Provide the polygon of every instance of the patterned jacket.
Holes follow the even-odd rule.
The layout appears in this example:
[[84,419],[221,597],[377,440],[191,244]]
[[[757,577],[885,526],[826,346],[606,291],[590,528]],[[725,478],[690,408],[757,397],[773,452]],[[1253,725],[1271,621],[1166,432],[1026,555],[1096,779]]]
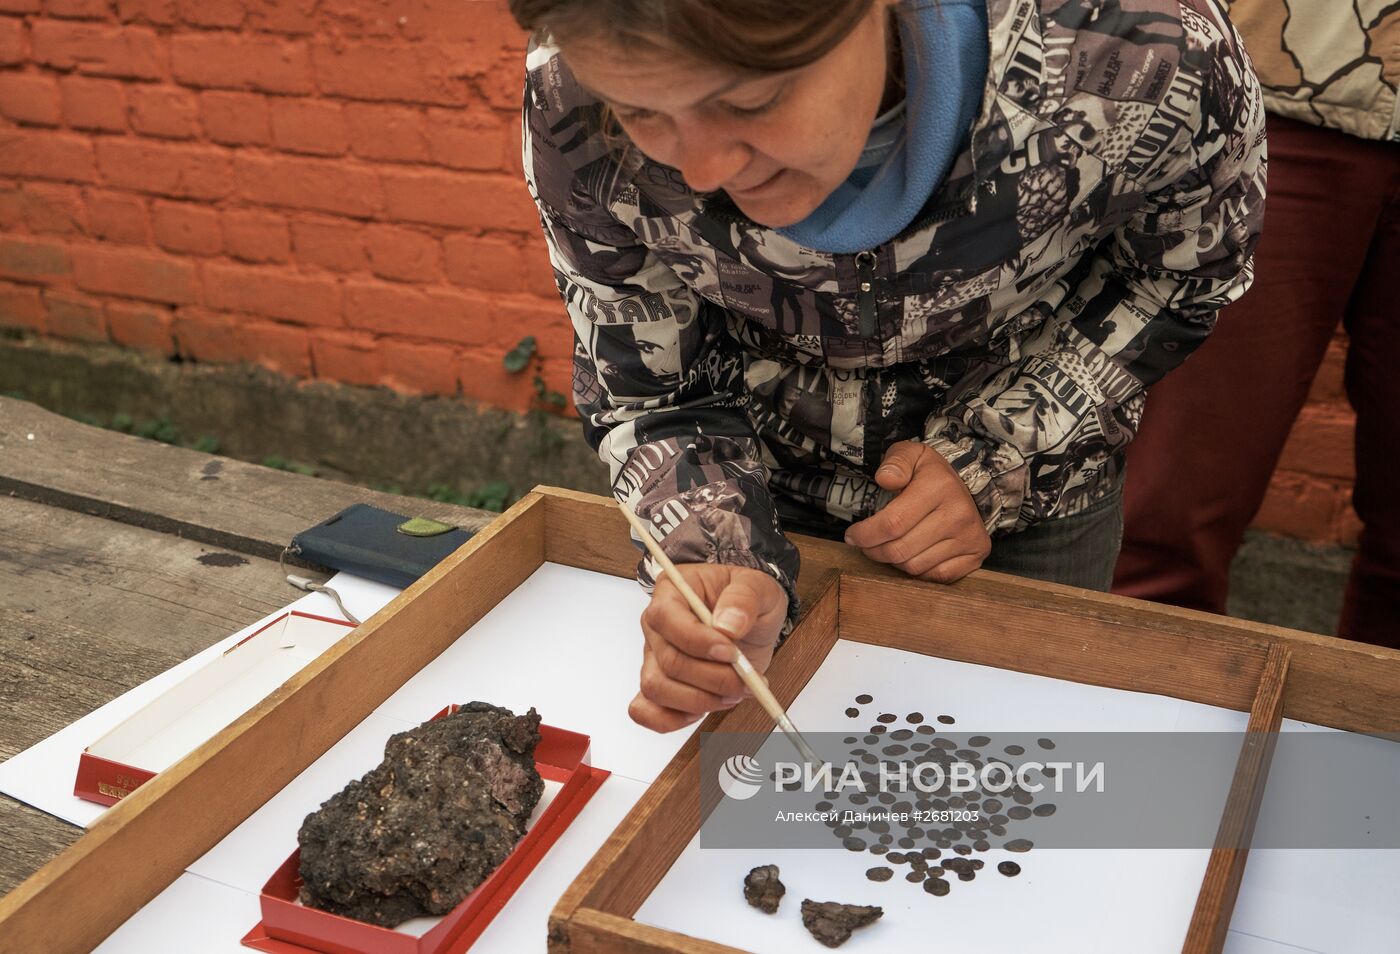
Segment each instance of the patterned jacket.
[[[1138,426],[1145,390],[1210,334],[1217,310],[1246,290],[1262,215],[1265,167],[1262,108],[1257,84],[1236,36],[1213,0],[989,0],[990,63],[983,104],[967,147],[915,222],[891,242],[851,256],[807,250],[744,217],[723,193],[694,194],[677,173],[599,135],[599,104],[579,87],[553,48],[537,45],[527,57],[524,164],[575,334],[574,396],[588,438],[611,469],[615,494],[649,523],[673,561],[741,564],[769,571],[791,591],[799,559],[780,531],[864,519],[886,502],[872,475],[892,442],[919,439],[943,455],[964,478],[993,537],[1086,508],[1117,488],[1124,449]],[[644,560],[642,583],[655,577]]]
[[1228,13],[1244,40],[1261,82],[1266,109],[1278,115],[1335,129],[1364,138],[1400,142],[1400,99],[1397,95],[1395,76],[1400,74],[1400,4],[1392,0],[1233,0]]

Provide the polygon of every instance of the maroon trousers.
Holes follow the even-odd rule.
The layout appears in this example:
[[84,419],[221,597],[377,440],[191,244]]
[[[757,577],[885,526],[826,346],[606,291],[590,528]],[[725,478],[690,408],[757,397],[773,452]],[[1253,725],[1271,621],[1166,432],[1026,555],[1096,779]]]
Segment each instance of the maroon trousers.
[[1194,355],[1150,390],[1141,431],[1129,448],[1125,493],[1125,534],[1113,590],[1121,594],[1219,613],[1225,612],[1229,566],[1262,501],[1285,442],[1339,321],[1350,337],[1345,373],[1347,395],[1357,417],[1353,504],[1364,526],[1348,584],[1339,634],[1350,638],[1400,648],[1400,483],[1390,472],[1400,458],[1400,144],[1377,143],[1270,115],[1268,189],[1264,231],[1255,258],[1256,282],[1240,301],[1223,310],[1214,333]]

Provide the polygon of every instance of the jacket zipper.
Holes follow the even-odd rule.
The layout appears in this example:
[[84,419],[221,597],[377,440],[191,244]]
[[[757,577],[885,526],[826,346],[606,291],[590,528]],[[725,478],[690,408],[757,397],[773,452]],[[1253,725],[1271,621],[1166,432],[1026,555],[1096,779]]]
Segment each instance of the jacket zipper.
[[855,256],[858,282],[858,299],[859,313],[858,332],[863,337],[874,337],[877,330],[877,321],[876,296],[874,291],[876,255],[873,251],[862,251]]

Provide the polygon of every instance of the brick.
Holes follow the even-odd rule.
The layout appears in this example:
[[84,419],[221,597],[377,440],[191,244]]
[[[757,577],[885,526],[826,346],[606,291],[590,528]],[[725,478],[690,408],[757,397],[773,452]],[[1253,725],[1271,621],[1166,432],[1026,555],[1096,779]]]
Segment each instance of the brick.
[[352,281],[345,285],[345,318],[351,327],[383,334],[449,341],[465,344],[482,344],[487,337],[482,319],[485,309],[486,300],[440,289],[426,289],[380,282]]
[[314,99],[298,99],[278,98],[271,103],[271,119],[273,142],[279,148],[287,151],[327,156],[345,155],[349,143],[346,125],[338,103]]
[[1329,541],[1333,533],[1333,524],[1345,503],[1341,493],[1332,483],[1301,475],[1276,471],[1264,501],[1252,525],[1256,529],[1314,542]]
[[198,297],[198,281],[194,265],[187,261],[162,254],[140,250],[100,246],[76,247],[72,250],[74,280],[80,289],[91,292],[173,304],[194,303]]
[[178,11],[181,20],[190,25],[209,28],[232,28],[241,26],[245,18],[248,5],[245,0],[178,0]]
[[176,310],[171,325],[175,352],[186,359],[214,363],[230,363],[242,359],[241,317],[210,312],[200,308],[189,307]]
[[71,75],[61,78],[60,85],[63,115],[68,125],[78,129],[121,132],[127,128],[126,101],[123,85],[118,80],[100,79]]
[[46,315],[39,288],[32,286],[17,285],[7,282],[0,282],[0,327],[21,329],[43,332]]
[[105,19],[110,15],[111,11],[108,0],[47,0],[46,12],[52,16],[63,18],[84,19]]
[[387,216],[396,221],[488,230],[505,230],[526,233],[538,228],[538,214],[523,182],[500,176],[486,176],[474,174],[386,169],[382,174]]
[[537,232],[529,235],[521,249],[525,279],[524,290],[540,297],[552,300],[556,299],[559,294],[554,268],[549,256],[548,249],[542,235]]
[[176,0],[117,0],[118,17],[121,21],[166,26],[174,25],[178,19]]
[[9,237],[0,237],[0,276],[29,282],[48,283],[66,278],[71,273],[68,251],[64,245],[46,240]]
[[258,315],[306,325],[333,326],[343,325],[340,287],[336,279],[301,274],[279,269],[209,263],[204,269],[205,303],[212,308]]
[[34,60],[47,66],[89,74],[132,79],[154,80],[163,78],[165,70],[159,37],[154,30],[143,26],[121,26],[50,20],[35,20],[31,27],[31,41]]
[[49,335],[69,340],[98,341],[106,342],[108,338],[101,301],[71,292],[47,289],[43,296],[47,314],[46,330]]
[[1340,545],[1354,550],[1359,544],[1359,538],[1363,525],[1359,517],[1352,506],[1347,505],[1342,507],[1335,525],[1335,539]]
[[21,231],[24,226],[24,215],[23,211],[21,187],[16,182],[0,182],[0,231]]
[[514,53],[516,64],[522,62],[528,35],[518,27],[503,3],[430,3],[417,4],[411,16],[405,17],[399,28],[401,35],[410,40],[458,41],[473,44],[474,62],[484,62],[489,55],[498,51]]
[[382,357],[383,375],[380,383],[397,391],[414,394],[444,395],[451,396],[458,392],[458,354],[452,347],[440,344],[419,344],[384,338],[377,344]]
[[322,93],[360,100],[408,102],[447,106],[462,106],[470,102],[471,90],[464,77],[470,62],[463,45],[438,45],[429,43],[320,41],[312,47],[312,58],[318,87]]
[[340,272],[360,271],[368,267],[363,237],[364,227],[358,223],[339,220],[299,220],[291,224],[294,255],[299,261]]
[[41,9],[41,0],[0,0],[0,13],[22,14],[27,13],[39,13]]
[[270,322],[250,322],[242,325],[242,352],[245,360],[255,362],[276,372],[290,376],[306,378],[312,375],[310,344],[310,333],[305,328]]
[[[460,110],[433,109],[428,112],[425,129],[431,160],[435,164],[454,169],[486,171],[503,171],[508,132],[508,126],[494,115]],[[519,150],[520,138],[517,131],[513,138],[514,149]]]
[[1348,481],[1354,479],[1354,442],[1355,418],[1348,407],[1324,406],[1305,406],[1296,421],[1284,448],[1278,465],[1280,469],[1320,477],[1328,477]]
[[46,126],[58,126],[62,120],[61,100],[57,81],[51,76],[39,74],[0,73],[0,115],[19,123]]
[[417,108],[397,105],[347,103],[343,110],[348,127],[351,153],[366,159],[393,162],[428,162],[431,156],[424,128],[424,116]]
[[199,204],[157,201],[151,207],[151,220],[155,243],[161,248],[171,252],[204,255],[215,255],[222,251],[223,239],[219,211]]
[[21,19],[8,17],[0,17],[0,64],[8,65],[22,63],[28,59],[25,22]]
[[140,134],[168,139],[192,139],[200,136],[199,107],[195,94],[178,87],[134,85],[129,91],[131,128]]
[[373,272],[381,277],[405,282],[432,282],[440,279],[442,274],[442,249],[436,237],[414,230],[391,226],[372,226],[365,232],[366,246]]
[[239,196],[251,202],[368,218],[383,207],[382,188],[376,170],[338,161],[286,156],[265,156],[238,154],[235,163]]
[[108,301],[105,307],[108,334],[112,342],[127,347],[163,356],[174,355],[174,342],[172,334],[172,313],[170,309],[159,306],[142,303]]
[[291,35],[311,35],[326,25],[327,16],[320,4],[293,0],[264,0],[252,5],[248,13],[248,28],[261,32]]
[[214,147],[104,137],[97,141],[97,165],[110,186],[177,198],[215,200],[227,197],[233,191],[233,165],[228,151]]
[[183,85],[289,94],[306,94],[314,90],[309,56],[304,44],[273,39],[265,36],[246,36],[230,33],[192,33],[175,35],[171,39],[172,68],[175,78]]
[[377,386],[383,380],[383,358],[372,335],[362,333],[332,330],[317,330],[312,333],[310,342],[315,376],[320,379],[364,386]]
[[525,290],[525,268],[521,249],[518,243],[495,239],[485,239],[471,235],[451,234],[444,239],[445,264],[447,276],[452,282],[477,291],[514,293]]
[[132,195],[85,190],[84,197],[87,208],[88,229],[92,237],[106,241],[126,244],[145,245],[149,240],[149,219],[145,200]]
[[506,371],[503,365],[505,349],[475,349],[462,353],[458,363],[458,380],[462,397],[490,406],[517,411],[529,410],[534,394],[529,375],[513,374]]
[[74,186],[30,182],[21,187],[19,198],[22,216],[31,232],[67,235],[81,235],[85,230],[85,210],[80,189]]
[[282,216],[266,212],[246,210],[232,210],[223,212],[223,228],[225,248],[230,256],[244,261],[256,263],[285,263],[291,261],[291,239],[288,224]]
[[229,145],[269,145],[272,140],[268,105],[265,97],[260,94],[218,91],[205,91],[199,95],[203,125],[210,139],[218,143]]
[[0,139],[0,175],[68,182],[93,182],[96,178],[96,167],[94,161],[92,145],[85,136],[42,130],[28,129],[17,131]]

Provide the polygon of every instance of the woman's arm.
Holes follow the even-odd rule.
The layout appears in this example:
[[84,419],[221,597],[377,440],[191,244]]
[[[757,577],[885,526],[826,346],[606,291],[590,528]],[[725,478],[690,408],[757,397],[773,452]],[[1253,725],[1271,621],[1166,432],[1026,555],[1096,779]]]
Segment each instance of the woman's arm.
[[1022,351],[1020,362],[989,378],[971,378],[953,393],[950,408],[927,421],[924,441],[948,460],[970,489],[990,533],[1015,531],[1051,514],[1066,491],[1099,475],[1061,463],[1066,460],[1108,460],[1131,440],[1140,418],[1144,390],[1186,358],[1211,332],[1218,309],[1242,295],[1252,281],[1252,253],[1261,229],[1266,168],[1262,105],[1257,81],[1234,35],[1195,21],[1183,55],[1197,58],[1190,66],[1207,78],[1193,119],[1138,181],[1146,184],[1147,199],[1062,282],[1063,297]]

